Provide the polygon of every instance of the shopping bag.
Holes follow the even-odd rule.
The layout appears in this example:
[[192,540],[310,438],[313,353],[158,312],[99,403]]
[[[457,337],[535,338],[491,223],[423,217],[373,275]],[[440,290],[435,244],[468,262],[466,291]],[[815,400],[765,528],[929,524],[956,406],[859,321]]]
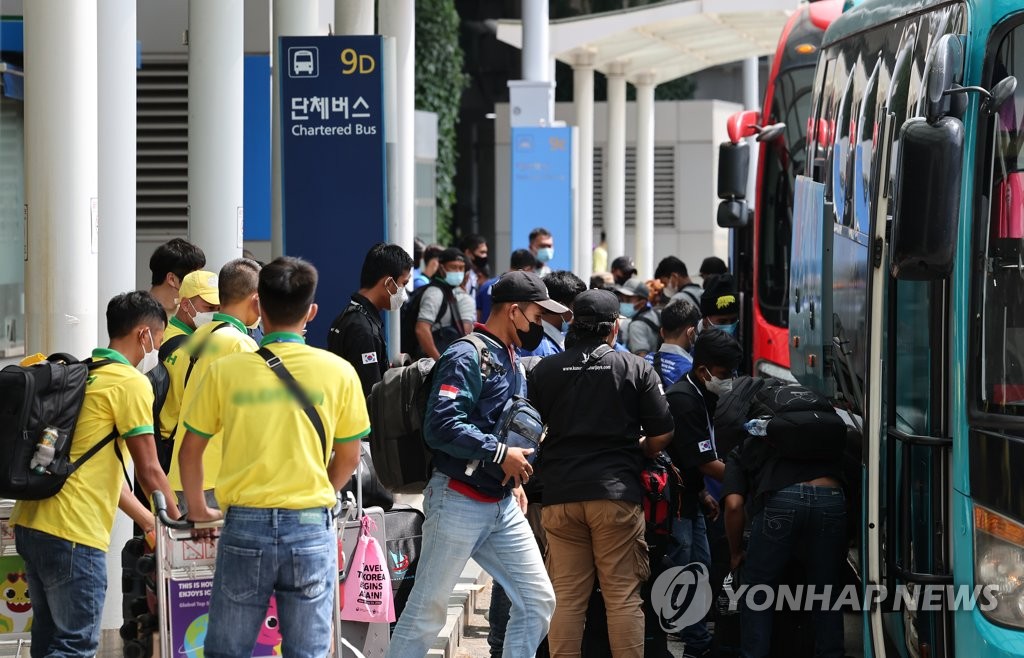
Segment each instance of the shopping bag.
[[371,534],[376,528],[376,524],[369,515],[362,517],[359,537],[343,587],[341,618],[347,621],[375,623],[387,622],[391,623],[396,621],[390,575],[381,545]]

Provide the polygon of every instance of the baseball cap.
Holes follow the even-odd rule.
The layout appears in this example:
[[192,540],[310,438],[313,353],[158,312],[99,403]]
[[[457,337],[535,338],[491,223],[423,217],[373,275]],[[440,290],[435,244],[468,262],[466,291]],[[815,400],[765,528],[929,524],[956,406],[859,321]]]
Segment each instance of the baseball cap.
[[179,291],[179,298],[185,299],[198,296],[208,303],[218,305],[220,304],[217,274],[207,271],[197,270],[186,275],[182,281]]
[[550,299],[545,285],[540,277],[533,272],[521,271],[511,271],[501,276],[491,289],[491,296],[493,304],[504,303],[529,302],[536,303],[547,311],[560,314],[566,313],[570,309],[555,301]]
[[701,297],[701,312],[704,317],[726,315],[735,315],[739,312],[737,292],[734,278],[729,272],[710,279]]
[[636,273],[636,268],[631,258],[627,256],[619,256],[612,261],[609,270],[615,270],[617,269],[623,272]]
[[611,322],[619,318],[619,303],[616,297],[610,291],[602,289],[590,289],[577,296],[573,304],[574,316],[574,322],[582,324],[595,325],[602,322]]
[[634,277],[629,279],[620,286],[614,286],[613,291],[626,296],[648,298],[649,294],[649,290],[646,284],[638,277]]

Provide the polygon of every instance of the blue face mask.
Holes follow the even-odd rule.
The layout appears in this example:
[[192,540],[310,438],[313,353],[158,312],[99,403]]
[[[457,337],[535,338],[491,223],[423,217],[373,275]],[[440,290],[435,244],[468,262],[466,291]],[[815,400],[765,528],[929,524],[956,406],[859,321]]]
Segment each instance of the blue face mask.
[[539,262],[545,263],[550,261],[553,257],[553,247],[544,247],[538,249],[536,257]]
[[563,335],[567,334],[570,328],[570,323],[564,320],[563,321],[561,327],[561,332]]
[[620,315],[621,315],[627,318],[632,318],[637,312],[635,308],[632,303],[626,302],[620,302]]
[[449,286],[453,287],[457,287],[461,285],[465,277],[464,272],[445,272],[445,281]]
[[715,325],[715,329],[716,328],[722,331],[731,336],[735,336],[737,331],[738,325],[738,321],[729,324]]

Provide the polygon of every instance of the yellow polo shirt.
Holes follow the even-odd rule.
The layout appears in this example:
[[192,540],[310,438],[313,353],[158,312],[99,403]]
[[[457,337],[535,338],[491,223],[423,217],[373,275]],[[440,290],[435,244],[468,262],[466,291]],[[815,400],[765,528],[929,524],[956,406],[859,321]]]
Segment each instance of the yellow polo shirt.
[[191,338],[195,331],[173,315],[164,336],[164,343],[175,336],[182,335],[189,336],[175,350],[164,359],[164,366],[168,372],[169,382],[167,394],[159,416],[159,437],[166,439],[171,439],[178,422],[184,385],[184,379],[189,360],[188,348]]
[[[70,476],[59,493],[49,498],[35,501],[18,501],[13,508],[11,523],[50,534],[74,543],[79,543],[107,552],[120,493],[124,480],[114,447],[110,445],[99,451]],[[122,438],[116,439],[125,461],[131,460],[123,442],[126,438],[152,435],[152,407],[154,398],[150,382],[118,352],[108,349],[95,349],[92,354],[93,360],[110,359],[115,362],[95,369],[88,379],[83,403],[72,439],[70,457],[73,462],[117,428]]]
[[191,336],[195,331],[175,315],[170,317],[170,319],[164,334],[164,342],[176,336],[181,335]]
[[326,468],[333,443],[358,440],[369,434],[369,420],[360,382],[354,369],[348,362],[329,352],[306,345],[300,335],[274,332],[262,341],[283,363],[308,394],[322,420],[328,441],[325,452],[311,422],[285,385],[258,354],[231,355],[214,363],[200,385],[196,396],[183,415],[183,426],[198,435],[208,438],[223,430],[222,462],[215,489],[222,510],[235,505],[247,507],[297,509],[334,506],[335,490],[328,477]]
[[[202,350],[182,394],[171,466],[168,476],[170,486],[176,491],[182,491],[179,462],[180,444],[185,431],[180,421],[180,415],[196,397],[199,384],[213,363],[228,355],[244,352],[255,352],[259,347],[247,333],[245,327],[237,318],[216,312],[212,321],[198,328],[186,344],[187,354],[174,354],[179,357],[174,369],[180,370],[182,383],[188,367],[189,356],[196,350]],[[221,466],[220,435],[213,437],[203,457],[204,475],[203,489],[213,489]],[[217,331],[213,330],[225,322],[231,325]]]

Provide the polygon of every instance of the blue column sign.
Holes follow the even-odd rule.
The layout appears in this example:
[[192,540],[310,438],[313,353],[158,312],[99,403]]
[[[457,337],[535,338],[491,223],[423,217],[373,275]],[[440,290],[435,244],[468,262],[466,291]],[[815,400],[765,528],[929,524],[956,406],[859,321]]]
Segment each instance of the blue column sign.
[[329,37],[280,37],[278,54],[282,139],[282,192],[284,253],[301,257],[313,263],[319,271],[317,301],[322,311],[308,327],[307,339],[311,344],[325,347],[328,329],[334,316],[347,305],[351,293],[357,289],[362,262],[370,246],[387,238],[382,42],[380,36],[337,36]]
[[513,250],[529,247],[529,234],[534,228],[545,227],[551,232],[554,242],[554,257],[547,265],[553,270],[571,270],[574,247],[573,231],[574,195],[572,180],[572,127],[512,127],[511,244]]

